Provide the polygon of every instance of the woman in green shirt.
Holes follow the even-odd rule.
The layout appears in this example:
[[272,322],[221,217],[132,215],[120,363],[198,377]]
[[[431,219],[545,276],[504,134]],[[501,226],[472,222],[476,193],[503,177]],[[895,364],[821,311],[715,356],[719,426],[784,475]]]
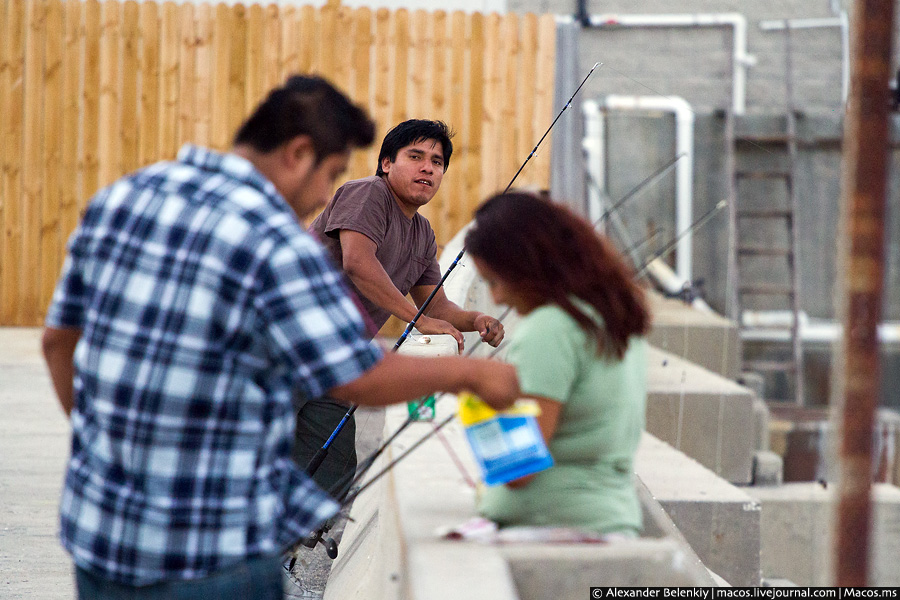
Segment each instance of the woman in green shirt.
[[636,283],[632,273],[607,239],[596,234],[591,224],[565,208],[527,193],[500,194],[486,201],[477,211],[474,225],[467,235],[464,246],[491,290],[495,302],[511,306],[524,316],[508,344],[507,361],[516,366],[523,395],[536,400],[542,409],[538,421],[555,463],[551,469],[500,486],[487,488],[478,503],[481,514],[505,527],[515,525],[571,527],[602,534],[636,535],[641,530],[641,514],[633,477],[634,457],[644,423],[646,387],[646,343],[642,337],[648,329],[650,318],[642,289]]

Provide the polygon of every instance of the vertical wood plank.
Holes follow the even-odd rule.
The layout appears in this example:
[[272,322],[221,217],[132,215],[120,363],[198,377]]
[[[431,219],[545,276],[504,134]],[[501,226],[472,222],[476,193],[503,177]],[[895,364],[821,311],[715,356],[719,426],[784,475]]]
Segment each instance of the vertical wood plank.
[[2,138],[6,147],[6,161],[2,175],[4,205],[3,218],[3,233],[4,243],[2,247],[3,283],[0,287],[0,318],[5,325],[23,325],[17,313],[19,286],[22,275],[20,266],[22,242],[22,174],[24,99],[24,79],[26,24],[24,0],[7,0],[7,19],[3,24],[3,38],[0,43],[5,43],[5,53],[6,64],[4,85],[0,91],[4,96],[4,110],[0,115],[2,126]]
[[[353,49],[352,64],[353,80],[350,93],[355,101],[370,110],[372,105],[370,94],[371,59],[371,49],[373,41],[372,30],[372,11],[367,7],[362,7],[353,12]],[[350,178],[359,178],[374,174],[374,168],[377,152],[376,143],[364,151],[358,151],[354,153]]]
[[431,110],[430,103],[431,98],[428,62],[429,48],[429,41],[426,37],[428,33],[427,28],[429,17],[425,10],[415,10],[411,16],[411,27],[409,41],[410,50],[409,75],[408,118],[434,118]]
[[271,4],[266,7],[265,18],[265,34],[264,87],[264,92],[261,96],[260,100],[283,81],[280,68],[280,61],[282,38],[281,40],[280,11],[278,4]]
[[[415,10],[411,16],[409,84],[409,97],[407,118],[412,118],[435,119],[431,104],[432,94],[432,81],[430,77],[428,28],[429,14],[422,10]],[[436,196],[427,204],[419,209],[419,213],[430,221],[437,238],[440,234],[441,226],[439,215],[439,207],[445,193],[438,189]]]
[[62,161],[60,178],[62,182],[61,218],[61,233],[64,241],[68,238],[77,224],[79,215],[81,184],[78,163],[79,142],[81,133],[81,53],[82,2],[78,0],[66,0],[65,41],[63,79],[63,120],[61,132],[62,136]]
[[237,4],[232,7],[231,45],[229,60],[229,100],[228,111],[229,117],[227,133],[227,144],[221,149],[225,150],[230,147],[234,133],[244,120],[246,107],[247,30],[246,7],[241,4]]
[[98,126],[100,113],[99,108],[100,74],[101,58],[100,54],[101,30],[101,4],[96,0],[86,0],[84,23],[84,42],[85,46],[83,96],[83,120],[84,124],[81,149],[82,191],[82,201],[87,202],[99,188],[99,130]]
[[[466,174],[466,157],[469,151],[470,132],[465,125],[465,66],[466,36],[466,15],[461,11],[455,11],[451,17],[451,29],[450,38],[453,42],[450,57],[450,76],[448,92],[449,114],[449,123],[457,132],[454,141],[455,149],[451,164],[452,174],[445,178],[445,185],[449,184],[449,196],[442,205],[442,219],[446,224],[451,236],[462,227],[468,215],[464,213],[464,205]],[[445,243],[449,240],[441,240]]]
[[[442,120],[448,123],[449,119],[446,103],[446,91],[449,85],[446,66],[447,46],[446,34],[447,20],[445,11],[438,11],[430,15],[428,22],[426,42],[429,48],[429,53],[426,69],[430,74],[429,83],[429,118]],[[431,215],[431,222],[435,232],[437,243],[442,246],[455,232],[444,218],[446,205],[452,201],[450,186],[445,184],[449,183],[449,179],[445,178],[442,184],[442,190],[432,202]]]
[[321,71],[321,61],[318,55],[318,46],[317,39],[320,34],[319,27],[319,13],[311,5],[304,5],[295,15],[295,33],[294,42],[295,46],[292,51],[296,57],[296,62],[290,74],[300,73],[307,74]]
[[299,34],[297,18],[296,16],[297,10],[294,6],[290,5],[281,8],[281,13],[280,26],[281,30],[280,37],[280,79],[285,79],[297,71],[299,60]]
[[246,92],[245,105],[248,113],[257,105],[262,98],[265,91],[265,45],[266,41],[265,34],[265,8],[258,4],[253,4],[247,9]]
[[375,84],[374,95],[373,115],[376,122],[376,146],[380,146],[379,142],[384,136],[389,127],[391,102],[390,87],[390,72],[391,68],[390,53],[390,43],[391,13],[387,8],[381,8],[376,11],[375,20],[375,37],[374,58],[375,62],[374,77]]
[[43,151],[42,166],[45,186],[41,211],[40,244],[40,294],[38,322],[44,314],[52,296],[61,264],[63,253],[60,230],[60,219],[62,204],[61,192],[62,146],[61,132],[63,127],[63,80],[62,67],[64,44],[64,6],[61,0],[48,0],[45,36],[45,52],[42,94],[44,98]]
[[465,212],[467,216],[472,214],[482,198],[481,184],[482,176],[482,143],[484,96],[484,82],[483,62],[477,58],[485,56],[484,23],[483,15],[476,13],[471,16],[470,47],[470,65],[468,87],[468,110],[469,150],[466,159]]
[[195,14],[196,51],[193,90],[193,103],[194,109],[193,120],[194,142],[199,145],[206,146],[211,145],[211,113],[209,109],[212,105],[212,82],[211,73],[214,67],[213,48],[214,13],[210,4],[202,3],[196,7]]
[[122,171],[120,162],[119,91],[120,74],[119,69],[119,14],[121,5],[115,0],[106,0],[102,6],[102,16],[100,53],[99,141],[99,187],[107,186],[116,179]]
[[[7,27],[11,20],[8,13],[10,3],[6,0],[0,0],[0,138],[6,141],[0,145],[0,282],[4,282],[4,276],[7,271],[3,262],[6,243],[5,216],[5,205],[8,200],[5,194],[4,179],[8,161],[7,154],[13,150],[13,141],[5,137],[5,125],[3,121],[8,111],[10,85],[9,80],[9,64],[7,44],[8,33]],[[4,285],[0,284],[0,317],[4,314],[3,303],[4,299],[3,290]],[[9,325],[1,320],[0,325]]]
[[332,44],[336,58],[334,81],[338,88],[350,94],[353,83],[352,72],[353,42],[346,43],[345,40],[352,39],[354,22],[353,17],[353,10],[349,7],[341,5],[337,11],[336,32],[335,39]]
[[22,259],[20,266],[22,276],[20,280],[17,316],[19,322],[28,326],[37,325],[40,301],[40,239],[41,209],[44,191],[42,158],[43,154],[43,78],[47,2],[43,0],[33,0],[26,5],[28,27],[25,42],[25,97],[22,182]]
[[[542,15],[539,20],[537,71],[537,86],[535,94],[535,116],[536,130],[543,131],[549,126],[553,118],[553,93],[555,81],[555,51],[556,25],[554,15]],[[545,151],[535,156],[533,160],[536,164],[532,166],[534,183],[543,187],[549,187],[550,173],[550,151]],[[548,148],[552,146],[552,132],[544,142]]]
[[128,0],[124,3],[122,18],[122,57],[121,118],[120,126],[121,134],[121,170],[122,174],[134,171],[139,165],[138,135],[139,87],[138,89],[140,30],[140,7],[136,1]]
[[178,137],[178,110],[179,58],[179,24],[178,5],[170,1],[166,1],[162,6],[162,13],[160,35],[161,42],[160,49],[160,108],[158,128],[159,142],[159,159],[173,159],[177,151]]
[[496,13],[491,13],[485,17],[485,54],[487,58],[484,73],[484,94],[482,114],[482,180],[478,197],[482,199],[496,192],[501,185],[499,180],[506,174],[500,172],[501,166],[500,160],[501,106],[504,101],[501,90],[500,60],[501,52],[501,17]]
[[431,46],[431,63],[429,69],[432,73],[431,84],[431,109],[433,118],[449,121],[449,113],[447,103],[448,78],[447,61],[449,43],[447,39],[447,15],[445,11],[437,11],[431,16],[428,34],[429,39],[425,42]]
[[141,51],[140,65],[141,77],[141,89],[138,139],[139,143],[139,163],[144,166],[159,160],[157,125],[159,121],[160,37],[160,6],[154,1],[144,1],[140,7]]
[[213,55],[214,67],[213,71],[212,96],[211,108],[212,114],[210,138],[211,147],[220,151],[227,147],[229,140],[229,91],[231,20],[232,14],[229,7],[223,3],[218,3],[215,8]]
[[408,72],[410,37],[409,26],[409,12],[405,9],[399,9],[394,14],[393,25],[393,44],[394,48],[393,75],[393,92],[394,96],[391,117],[389,127],[393,127],[407,118],[408,112],[408,84],[409,76]]
[[518,106],[517,99],[518,66],[517,60],[520,50],[519,46],[518,17],[515,13],[507,13],[503,18],[501,29],[501,55],[494,60],[500,65],[500,112],[498,126],[499,149],[498,158],[498,174],[497,189],[502,190],[514,175],[518,166],[518,159],[515,153],[518,128],[516,116]]
[[188,2],[178,6],[179,35],[178,78],[177,113],[177,126],[176,149],[185,144],[194,141],[194,114],[204,108],[195,105],[195,99],[193,91],[193,85],[196,68],[196,59],[195,4]]
[[[520,163],[525,160],[541,134],[535,127],[534,121],[536,85],[536,66],[538,23],[536,15],[529,13],[522,17],[522,32],[519,59],[519,67],[518,115],[517,122],[519,130],[515,154]],[[529,181],[537,183],[537,179],[529,178]]]
[[329,0],[319,11],[320,20],[317,34],[319,64],[318,65],[318,73],[327,78],[334,84],[340,86],[338,79],[338,58],[335,46],[338,35],[337,25],[339,1]]

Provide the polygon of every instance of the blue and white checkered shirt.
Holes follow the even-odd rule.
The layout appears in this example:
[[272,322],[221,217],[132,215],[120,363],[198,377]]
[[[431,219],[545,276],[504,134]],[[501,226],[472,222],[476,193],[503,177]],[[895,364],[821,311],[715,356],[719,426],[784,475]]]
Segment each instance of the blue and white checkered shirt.
[[258,555],[275,553],[286,543],[304,536],[339,508],[291,460],[294,419],[292,389],[312,398],[358,377],[381,358],[381,350],[365,336],[363,322],[327,252],[306,232],[287,203],[248,160],[186,145],[175,162],[155,164],[118,181],[95,196],[70,241],[65,266],[45,323],[52,328],[77,328],[83,332],[75,352],[75,404],[71,418],[73,439],[61,504],[61,538],[77,565],[108,579],[132,585],[198,577]]

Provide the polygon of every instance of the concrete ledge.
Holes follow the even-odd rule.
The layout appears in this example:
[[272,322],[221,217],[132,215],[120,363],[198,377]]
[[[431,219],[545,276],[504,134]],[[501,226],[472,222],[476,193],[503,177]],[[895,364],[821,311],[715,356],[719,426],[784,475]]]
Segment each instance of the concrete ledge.
[[760,584],[760,505],[753,497],[717,476],[702,465],[649,434],[645,434],[641,441],[636,462],[636,469],[641,479],[655,498],[663,507],[693,549],[707,567],[735,586],[756,586]]
[[[354,520],[345,530],[339,556],[326,589],[325,599],[368,598],[423,600],[456,599],[464,589],[466,600],[528,600],[548,597],[581,600],[590,585],[715,585],[697,557],[663,515],[662,508],[647,494],[642,498],[647,522],[645,538],[608,545],[511,544],[499,545],[440,540],[435,533],[439,527],[459,525],[474,516],[475,491],[467,485],[441,443],[433,438],[420,447],[355,502],[351,514]],[[453,423],[443,430],[445,439],[473,477],[477,474],[459,424]],[[432,429],[429,423],[415,423],[404,432],[383,459],[390,460]],[[385,434],[393,433],[406,417],[406,409],[402,406],[386,410]],[[438,402],[438,419],[456,408],[449,397]]]
[[740,373],[740,347],[739,330],[734,322],[718,314],[700,311],[679,300],[667,298],[658,293],[651,291],[648,296],[653,317],[652,328],[647,338],[652,345],[678,356],[731,380],[737,379]]
[[[832,549],[834,510],[834,486],[825,487],[818,483],[786,483],[779,487],[752,488],[747,491],[761,502],[762,575],[767,579],[783,578],[802,586],[833,586]],[[900,586],[900,571],[897,567],[900,562],[900,488],[887,484],[875,484],[872,489],[873,495],[872,534],[870,561],[870,586]]]
[[754,412],[754,398],[750,390],[719,375],[662,350],[651,348],[649,355],[647,412],[647,431],[689,456],[728,481],[738,484],[749,484],[752,480],[753,455],[757,446],[759,415]]

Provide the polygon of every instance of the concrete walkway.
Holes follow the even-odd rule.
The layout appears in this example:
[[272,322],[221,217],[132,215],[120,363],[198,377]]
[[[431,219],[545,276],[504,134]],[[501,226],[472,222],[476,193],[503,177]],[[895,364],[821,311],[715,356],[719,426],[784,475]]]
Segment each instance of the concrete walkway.
[[[72,561],[58,541],[58,507],[65,463],[68,457],[70,439],[68,422],[58,405],[40,351],[41,328],[0,328],[0,600],[70,600],[75,597]],[[331,566],[321,547],[308,553],[306,569],[297,568],[297,574],[304,583],[300,588],[285,577],[285,599],[308,600],[322,597]],[[379,443],[383,416],[382,411],[361,409],[357,415],[358,452],[367,457]],[[332,533],[338,540],[344,524],[343,520]]]
[[57,537],[57,511],[65,462],[68,456],[69,438],[68,422],[56,401],[40,352],[40,329],[0,328],[0,598],[5,600],[34,599],[50,600],[75,598],[71,560],[61,547]]

